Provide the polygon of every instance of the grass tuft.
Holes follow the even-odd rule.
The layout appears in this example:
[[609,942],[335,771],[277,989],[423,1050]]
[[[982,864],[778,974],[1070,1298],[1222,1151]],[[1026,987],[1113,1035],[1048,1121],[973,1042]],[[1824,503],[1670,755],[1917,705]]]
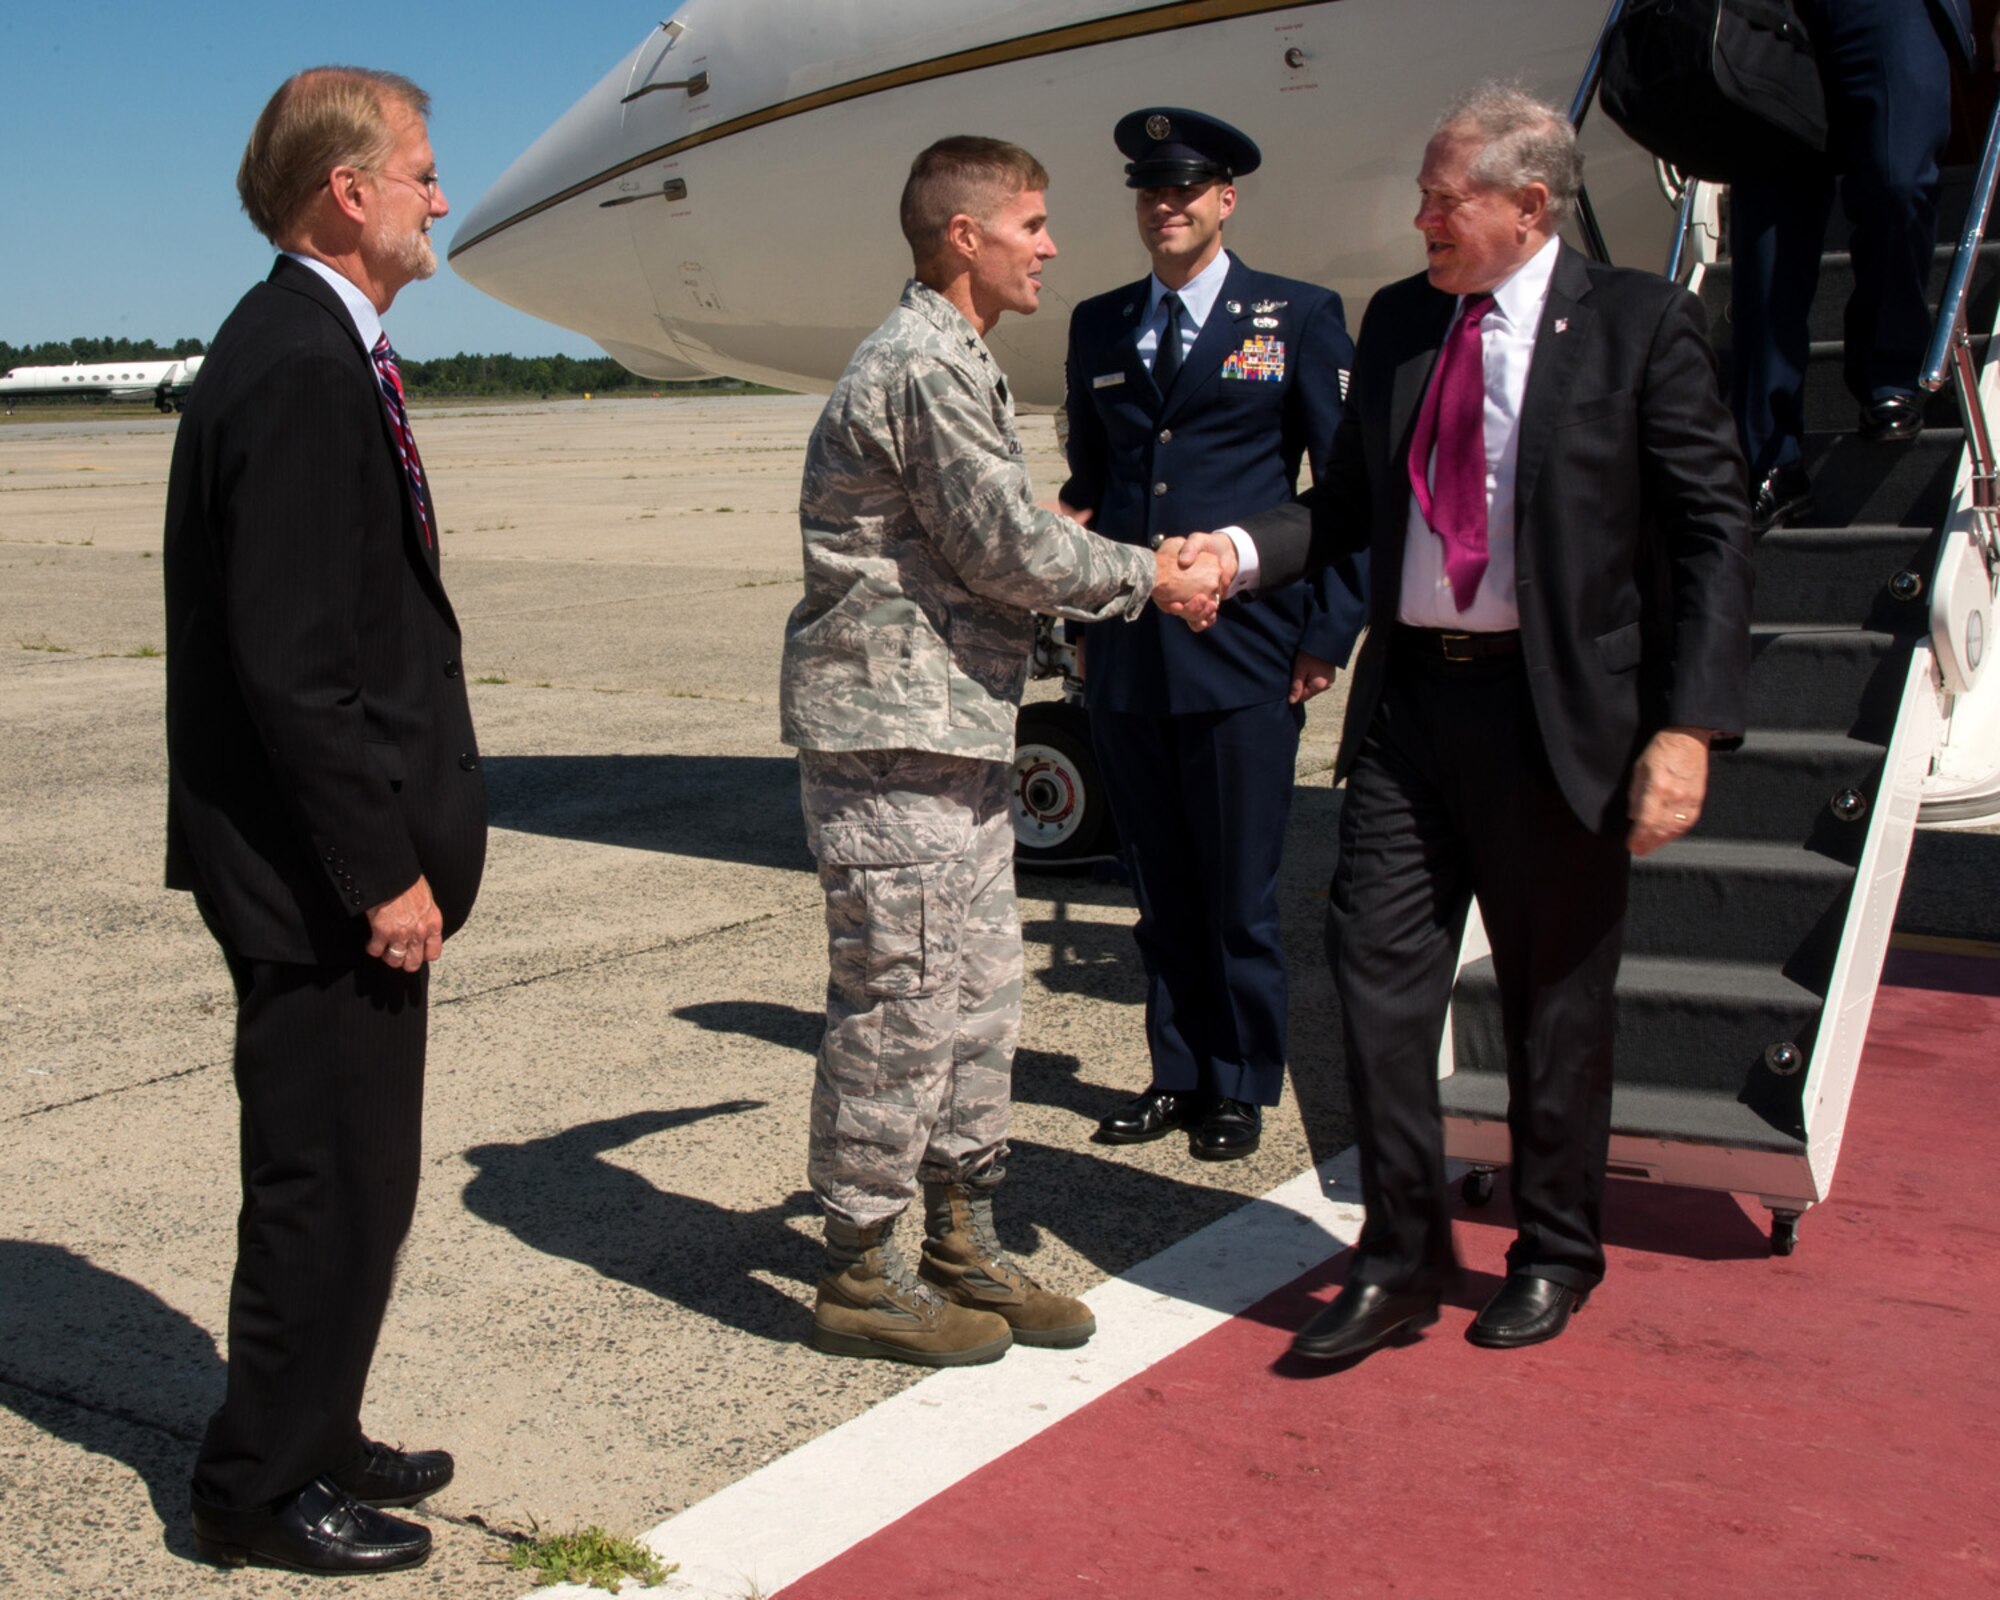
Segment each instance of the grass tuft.
[[165,651],[150,645],[143,645],[124,653],[126,659],[153,659],[163,657]]
[[476,685],[507,685],[510,680],[504,675],[493,674],[475,677],[471,681]]
[[607,1591],[616,1591],[624,1578],[634,1578],[644,1587],[656,1587],[678,1568],[673,1564],[664,1564],[647,1548],[636,1541],[616,1538],[594,1524],[577,1532],[531,1538],[515,1545],[508,1555],[508,1565],[518,1571],[532,1571],[536,1587],[562,1583],[582,1584]]

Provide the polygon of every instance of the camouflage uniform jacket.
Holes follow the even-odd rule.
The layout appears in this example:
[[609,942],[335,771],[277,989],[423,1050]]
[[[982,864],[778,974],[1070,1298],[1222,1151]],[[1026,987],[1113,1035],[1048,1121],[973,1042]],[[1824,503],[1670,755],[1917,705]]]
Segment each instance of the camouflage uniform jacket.
[[971,323],[942,296],[912,279],[886,322],[859,347],[830,397],[809,443],[801,493],[805,594],[788,620],[781,676],[782,738],[793,747],[824,751],[904,748],[982,759],[1012,760],[1015,715],[1031,654],[1035,610],[1092,621],[1139,615],[1149,598],[1155,561],[1148,550],[1105,539],[1035,504],[1005,380]]

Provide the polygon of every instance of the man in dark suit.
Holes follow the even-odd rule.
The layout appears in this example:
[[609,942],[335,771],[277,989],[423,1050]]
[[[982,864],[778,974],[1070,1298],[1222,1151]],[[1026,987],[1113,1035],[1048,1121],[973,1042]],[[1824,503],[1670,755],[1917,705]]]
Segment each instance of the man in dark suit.
[[168,632],[169,886],[188,890],[222,950],[238,996],[234,1073],[241,1109],[243,1195],[230,1308],[227,1395],[208,1426],[193,1477],[196,1546],[224,1565],[256,1560],[317,1572],[387,1571],[426,1559],[429,1531],[378,1508],[412,1504],[451,1479],[448,1454],[393,1450],[366,1440],[358,1420],[367,1374],[417,1192],[429,965],[469,913],[484,863],[485,803],[461,666],[459,628],[438,576],[438,524],[381,320],[401,286],[436,269],[428,229],[446,211],[425,126],[428,98],[405,78],[334,67],[291,78],[262,112],[237,178],[246,213],[284,254],[219,329],[181,421],[169,481],[164,552]]
[[[1153,1074],[1146,1092],[1099,1123],[1101,1143],[1140,1143],[1188,1126],[1196,1158],[1237,1160],[1258,1148],[1262,1107],[1278,1103],[1286,1061],[1287,993],[1276,887],[1305,700],[1327,687],[1363,623],[1359,575],[1352,567],[1226,604],[1227,626],[1197,635],[1155,609],[1133,623],[1088,627],[1082,654],[1092,737],[1141,912],[1135,934],[1147,977],[1147,1031]],[[1129,113],[1115,129],[1152,271],[1147,279],[1080,303],[1071,319],[1067,368],[1068,464],[1062,504],[1108,537],[1142,546],[1274,507],[1294,494],[1302,457],[1324,472],[1353,355],[1337,294],[1313,285],[1254,271],[1223,249],[1222,231],[1237,202],[1233,180],[1261,164],[1257,145],[1233,127],[1197,112],[1161,106]]]
[[1554,1337],[1603,1274],[1600,1211],[1609,1129],[1615,994],[1630,859],[1681,836],[1700,815],[1711,743],[1744,727],[1751,575],[1743,472],[1697,301],[1654,275],[1592,264],[1555,238],[1582,179],[1573,130],[1561,112],[1508,87],[1483,86],[1452,107],[1429,144],[1418,181],[1428,272],[1381,290],[1366,315],[1342,429],[1324,482],[1220,541],[1241,558],[1236,586],[1287,582],[1344,552],[1372,547],[1371,628],[1356,665],[1338,768],[1348,781],[1329,922],[1368,1214],[1345,1287],[1293,1344],[1309,1358],[1350,1358],[1431,1319],[1455,1270],[1435,1071],[1465,913],[1476,895],[1492,945],[1507,1026],[1516,1236],[1506,1281],[1469,1329],[1474,1343],[1512,1347]]
[[1731,187],[1732,319],[1735,343],[1731,394],[1753,489],[1753,525],[1760,530],[1810,510],[1813,498],[1803,459],[1804,387],[1810,336],[1809,320],[1838,175],[1849,224],[1854,283],[1845,318],[1845,379],[1860,408],[1857,432],[1864,438],[1887,442],[1913,439],[1922,427],[1918,374],[1933,329],[1928,291],[1936,236],[1941,155],[1950,132],[1952,63],[1969,69],[1974,57],[1969,0],[1798,0],[1826,88],[1830,134],[1828,154],[1817,172],[1792,179],[1739,183]]

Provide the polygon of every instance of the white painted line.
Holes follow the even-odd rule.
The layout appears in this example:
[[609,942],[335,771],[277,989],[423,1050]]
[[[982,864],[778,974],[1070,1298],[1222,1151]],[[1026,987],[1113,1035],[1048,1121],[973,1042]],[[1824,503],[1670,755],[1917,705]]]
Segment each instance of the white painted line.
[[[643,1539],[664,1560],[680,1564],[666,1591],[677,1600],[737,1600],[774,1594],[1046,1428],[1152,1366],[1353,1243],[1362,1226],[1357,1157],[1351,1148],[1093,1290],[1085,1298],[1100,1322],[1091,1343],[1072,1352],[1017,1348],[995,1364],[939,1372],[662,1523]],[[535,1594],[583,1597],[590,1591],[562,1585]]]

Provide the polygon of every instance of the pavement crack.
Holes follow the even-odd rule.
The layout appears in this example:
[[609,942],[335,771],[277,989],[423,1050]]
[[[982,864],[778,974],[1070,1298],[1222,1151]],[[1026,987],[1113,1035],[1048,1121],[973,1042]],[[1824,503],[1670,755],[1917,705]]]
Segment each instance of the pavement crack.
[[0,1371],[0,1390],[10,1389],[44,1401],[63,1405],[95,1415],[119,1421],[190,1445],[200,1445],[203,1436],[200,1431],[179,1427],[122,1407],[94,1401],[71,1391],[42,1386]]
[[221,1063],[210,1062],[199,1064],[132,1083],[119,1085],[63,1101],[56,1102],[2,1119],[6,1122],[20,1122],[58,1111],[88,1104],[100,1100],[174,1081],[208,1071]]
[[523,976],[433,1002],[433,1009],[465,1003],[619,963],[683,949],[800,913],[818,903],[816,895],[814,900],[761,913],[691,934],[605,955]]

